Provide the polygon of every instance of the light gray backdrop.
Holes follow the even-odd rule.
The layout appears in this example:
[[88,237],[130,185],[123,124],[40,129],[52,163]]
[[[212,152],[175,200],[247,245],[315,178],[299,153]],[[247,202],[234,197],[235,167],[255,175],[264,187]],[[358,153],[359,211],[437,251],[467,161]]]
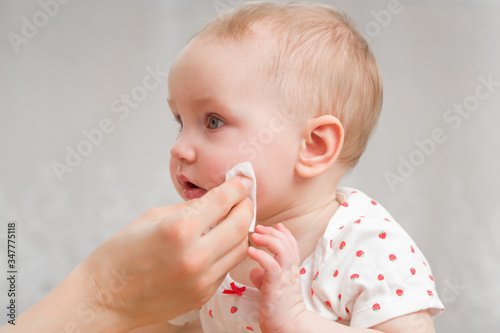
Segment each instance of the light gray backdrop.
[[[42,297],[103,240],[150,207],[180,202],[168,176],[169,147],[175,139],[177,126],[172,120],[166,104],[166,81],[162,73],[145,88],[142,80],[152,71],[167,72],[175,56],[189,38],[222,8],[241,2],[236,0],[142,1],[91,1],[75,0],[55,6],[53,0],[29,1],[2,0],[0,4],[0,134],[0,231],[2,243],[0,257],[2,272],[6,270],[5,240],[8,221],[17,221],[18,237],[18,304],[21,311]],[[416,241],[431,263],[437,287],[448,310],[435,321],[440,332],[497,332],[500,325],[499,246],[500,182],[499,132],[500,116],[500,4],[492,1],[325,1],[351,13],[369,39],[380,64],[385,86],[384,106],[379,125],[360,164],[346,178],[342,185],[360,188],[386,206]],[[1,309],[6,301],[6,279],[0,274]],[[87,154],[79,160],[74,156],[66,161],[69,149]],[[85,133],[94,133],[94,143],[89,143]],[[3,309],[0,313],[1,324],[7,321]],[[127,105],[123,95],[132,95]],[[103,138],[95,133],[99,127]]]

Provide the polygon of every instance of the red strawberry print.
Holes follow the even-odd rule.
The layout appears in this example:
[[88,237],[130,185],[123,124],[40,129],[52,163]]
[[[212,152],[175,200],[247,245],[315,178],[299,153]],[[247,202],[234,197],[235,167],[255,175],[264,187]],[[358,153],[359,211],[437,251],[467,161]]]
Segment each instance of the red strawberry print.
[[252,327],[248,326],[245,328],[250,331],[254,331],[254,329]]
[[387,234],[385,234],[387,233],[383,231],[379,233],[379,238],[381,239],[385,239]]
[[370,202],[374,205],[377,205],[377,202],[373,200]]
[[333,248],[333,240],[330,240],[330,244],[329,242],[330,245],[330,248]]
[[354,190],[354,191],[351,192],[351,194],[358,193],[358,192]]
[[341,296],[343,295],[339,294],[338,297],[339,302],[341,300]]
[[209,315],[212,319],[213,318],[213,314],[212,310],[209,310]]
[[328,301],[325,302],[328,307],[332,307],[331,303]]
[[390,220],[386,218],[383,219],[386,220],[388,222],[390,222]]
[[404,295],[404,291],[400,289],[398,289],[397,291],[396,289],[396,294],[399,296],[403,296]]
[[232,306],[230,310],[231,313],[233,314],[237,312],[238,311],[238,307],[234,306]]
[[343,208],[344,207],[348,207],[349,206],[348,201],[347,203],[346,201],[342,203]]
[[423,265],[426,266],[427,266],[426,262],[423,262]]
[[378,280],[380,281],[384,280],[385,276],[383,274],[379,274],[378,276]]
[[299,274],[303,275],[304,274],[306,273],[306,269],[304,268],[302,268],[299,272]]
[[380,304],[376,303],[372,306],[373,311],[379,311],[380,309]]
[[341,250],[346,246],[346,243],[343,241],[342,241],[339,247],[340,251]]
[[337,277],[339,273],[338,270],[336,270],[333,275],[333,277]]
[[340,229],[340,230],[344,228],[344,226],[342,226],[338,228]]
[[433,281],[434,281],[434,279],[432,275],[429,275],[430,280]]
[[411,274],[414,275],[416,274],[416,269],[413,267],[411,267],[410,270]]
[[339,316],[336,320],[337,321],[341,321],[343,319]]
[[396,255],[392,254],[391,255],[390,253],[389,258],[392,262],[395,262],[397,259]]
[[314,291],[312,287],[311,288],[311,296],[315,295],[314,294]]
[[346,306],[345,308],[345,311],[349,314],[350,314],[349,310]]
[[313,278],[313,280],[317,280],[319,273],[319,272],[318,270]]
[[350,277],[351,280],[353,281],[359,278],[359,275],[357,274],[352,274]]
[[433,297],[433,292],[429,290],[427,290],[428,295],[432,297]]
[[360,224],[361,220],[362,219],[359,219],[353,222],[355,224]]
[[363,257],[365,256],[364,251],[360,250],[356,252],[356,256],[359,257]]
[[414,246],[410,246],[411,248],[411,252],[414,253],[415,253],[415,251],[413,247]]

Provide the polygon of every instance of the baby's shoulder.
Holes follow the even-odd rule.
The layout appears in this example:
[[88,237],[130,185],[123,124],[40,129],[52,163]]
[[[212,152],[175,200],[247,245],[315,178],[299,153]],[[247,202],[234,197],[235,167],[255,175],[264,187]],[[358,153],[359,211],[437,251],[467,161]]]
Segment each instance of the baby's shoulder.
[[392,227],[402,230],[401,226],[397,223],[388,211],[378,202],[364,193],[358,190],[350,188],[337,188],[337,196],[340,206],[331,218],[325,231],[325,235],[330,233],[337,234],[337,230],[342,230],[342,233],[347,233],[351,231],[355,228],[357,233],[370,230],[371,228],[375,228],[392,224]]
[[[338,260],[342,257],[351,260],[351,255],[366,257],[368,253],[383,253],[394,254],[392,252],[415,251],[416,245],[408,234],[394,219],[380,203],[358,190],[347,188],[339,188],[338,192],[341,205],[329,222],[322,239],[323,253],[319,256],[323,261],[330,260]],[[380,256],[369,256],[373,259],[378,259]]]

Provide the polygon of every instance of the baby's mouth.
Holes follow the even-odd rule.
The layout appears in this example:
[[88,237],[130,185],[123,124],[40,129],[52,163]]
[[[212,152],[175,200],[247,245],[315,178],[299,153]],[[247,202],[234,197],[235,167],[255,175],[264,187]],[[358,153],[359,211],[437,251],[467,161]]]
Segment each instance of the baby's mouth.
[[183,194],[184,194],[185,199],[190,200],[192,199],[196,199],[201,197],[208,191],[192,183],[188,182],[184,188]]
[[202,188],[195,184],[189,181],[186,177],[182,175],[178,175],[178,180],[179,184],[183,187],[183,195],[186,200],[190,200],[199,198],[203,196],[207,191],[206,189]]

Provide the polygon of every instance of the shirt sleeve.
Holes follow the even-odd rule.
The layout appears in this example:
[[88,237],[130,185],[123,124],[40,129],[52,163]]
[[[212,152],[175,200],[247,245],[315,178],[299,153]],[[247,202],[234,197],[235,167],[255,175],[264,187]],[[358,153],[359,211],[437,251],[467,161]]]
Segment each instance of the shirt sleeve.
[[313,285],[318,294],[342,320],[350,320],[351,327],[368,328],[400,316],[426,309],[430,309],[432,316],[442,312],[443,306],[437,295],[433,276],[427,260],[406,232],[395,221],[385,218],[365,218],[361,217],[344,225],[342,230],[330,242],[318,281],[314,281]]

